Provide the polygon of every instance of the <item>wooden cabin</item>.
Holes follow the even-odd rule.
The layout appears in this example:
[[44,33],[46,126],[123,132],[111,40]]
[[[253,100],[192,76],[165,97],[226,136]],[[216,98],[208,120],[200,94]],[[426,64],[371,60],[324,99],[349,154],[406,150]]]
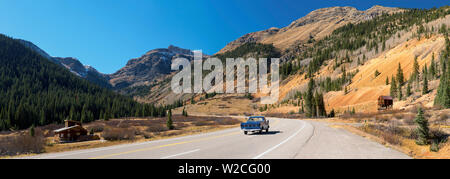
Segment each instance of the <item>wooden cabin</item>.
[[378,105],[379,109],[384,109],[382,108],[386,109],[394,107],[393,106],[393,98],[390,96],[380,96],[378,99]]
[[88,131],[84,128],[82,126],[81,122],[68,120],[65,120],[65,127],[60,129],[54,130],[55,135],[58,135],[60,142],[65,142],[76,141],[80,140],[80,138],[87,135],[88,133]]

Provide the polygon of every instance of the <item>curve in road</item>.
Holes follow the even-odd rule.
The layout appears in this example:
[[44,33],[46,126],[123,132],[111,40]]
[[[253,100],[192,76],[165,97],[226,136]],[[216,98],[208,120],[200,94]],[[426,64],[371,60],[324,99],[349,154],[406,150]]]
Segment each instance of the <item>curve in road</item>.
[[179,158],[194,159],[231,159],[236,158],[243,159],[290,159],[313,158],[409,158],[407,155],[341,129],[332,128],[321,122],[276,118],[269,118],[271,125],[269,133],[244,135],[239,128],[235,128],[214,132],[189,136],[140,143],[128,144],[92,149],[36,155],[24,158],[63,159],[63,158],[78,159],[100,159],[109,158],[132,159],[164,159]]

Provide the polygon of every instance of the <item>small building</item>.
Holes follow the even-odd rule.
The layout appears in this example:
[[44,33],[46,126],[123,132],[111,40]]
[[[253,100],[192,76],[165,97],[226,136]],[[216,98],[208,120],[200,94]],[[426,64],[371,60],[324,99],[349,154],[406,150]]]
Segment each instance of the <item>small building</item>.
[[386,108],[384,109],[392,108],[393,106],[393,98],[390,96],[380,96],[378,99],[378,105],[379,109],[381,109]]
[[88,131],[84,128],[82,126],[81,122],[68,120],[65,120],[65,127],[60,129],[54,130],[55,135],[58,135],[60,142],[64,142],[77,141],[81,140],[82,137],[87,135],[88,133]]

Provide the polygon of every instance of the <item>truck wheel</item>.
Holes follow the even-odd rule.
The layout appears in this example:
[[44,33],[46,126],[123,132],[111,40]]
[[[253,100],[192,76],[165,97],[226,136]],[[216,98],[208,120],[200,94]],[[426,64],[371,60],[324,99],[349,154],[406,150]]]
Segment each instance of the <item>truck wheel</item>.
[[244,134],[247,135],[247,131],[244,131]]

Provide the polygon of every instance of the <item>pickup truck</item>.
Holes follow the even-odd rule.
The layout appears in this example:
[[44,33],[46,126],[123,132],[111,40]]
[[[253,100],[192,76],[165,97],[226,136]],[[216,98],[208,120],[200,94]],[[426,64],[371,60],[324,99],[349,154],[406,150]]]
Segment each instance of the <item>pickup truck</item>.
[[267,133],[269,130],[269,120],[266,120],[265,117],[261,116],[252,116],[247,119],[247,122],[242,122],[241,124],[241,128],[246,136],[248,133],[249,132],[258,132],[262,133],[264,129]]

